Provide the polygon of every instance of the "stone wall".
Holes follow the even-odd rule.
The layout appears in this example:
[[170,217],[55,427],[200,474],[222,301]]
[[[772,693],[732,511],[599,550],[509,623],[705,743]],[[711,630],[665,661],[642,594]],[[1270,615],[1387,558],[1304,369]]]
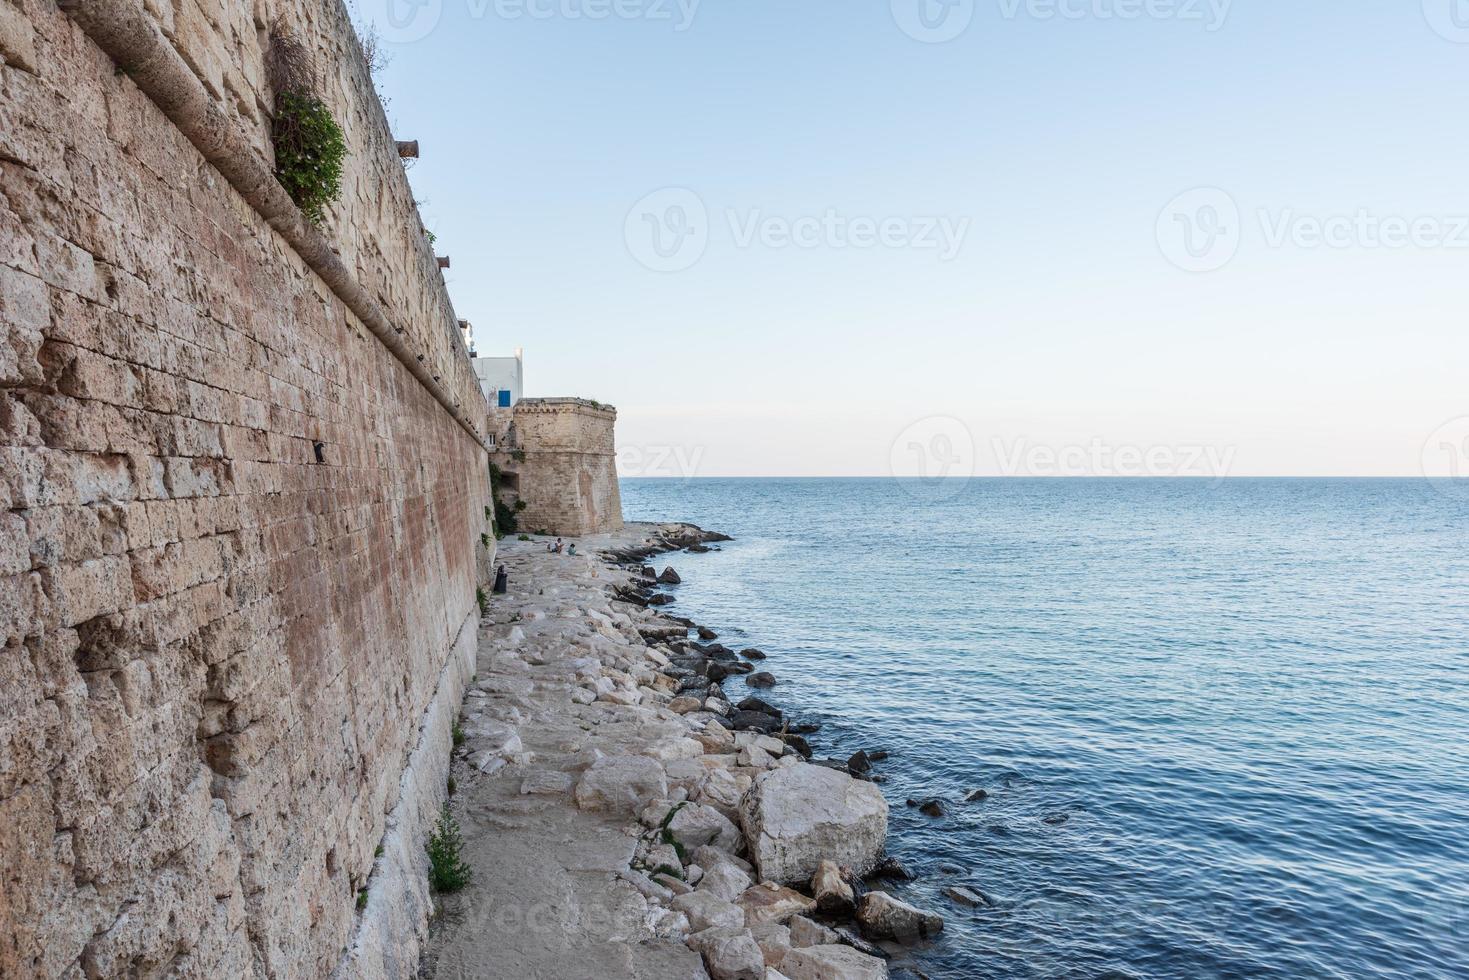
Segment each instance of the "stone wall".
[[617,412],[612,407],[584,399],[552,398],[520,400],[510,413],[492,412],[492,429],[498,422],[497,450],[491,457],[501,473],[497,494],[508,505],[524,504],[517,513],[519,530],[567,536],[577,536],[618,530],[624,525],[616,470],[614,431]]
[[[426,911],[422,893],[422,825],[442,799],[446,728],[468,676],[477,614],[474,594],[494,554],[481,543],[489,500],[483,405],[381,111],[345,14],[337,3],[200,4],[182,0],[88,0],[89,12],[64,14],[49,0],[0,0],[0,695],[0,977],[324,977],[353,949],[348,975],[407,975]],[[322,95],[348,136],[347,184],[315,250],[296,216],[262,213],[244,163],[222,172],[214,136],[239,137],[270,171],[263,44],[282,20],[316,52]],[[126,41],[162,34],[172,57],[121,64],[78,24],[105,7],[128,14]],[[219,129],[185,135],[178,114],[202,103],[158,98],[162,63],[181,63],[203,89],[205,117]],[[362,933],[402,946],[394,958],[363,949]],[[399,899],[397,917],[372,914],[386,892]]]

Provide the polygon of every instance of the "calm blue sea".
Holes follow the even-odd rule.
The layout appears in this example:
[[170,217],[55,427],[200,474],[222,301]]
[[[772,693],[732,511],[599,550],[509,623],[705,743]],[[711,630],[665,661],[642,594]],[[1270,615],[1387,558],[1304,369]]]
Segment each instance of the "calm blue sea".
[[[738,537],[716,554],[669,556],[684,579],[674,610],[718,629],[729,646],[759,645],[780,682],[769,700],[825,723],[816,751],[845,755],[860,747],[889,749],[884,790],[894,808],[890,849],[922,875],[905,895],[946,915],[946,933],[913,964],[934,978],[1469,977],[1469,500],[1412,480],[985,480],[914,487],[891,480],[623,480],[628,519],[685,519]],[[961,910],[940,894],[947,884],[967,884],[993,899],[992,908]],[[906,797],[945,799],[950,814],[936,821],[904,806]],[[977,787],[989,791],[983,802],[961,803]]]

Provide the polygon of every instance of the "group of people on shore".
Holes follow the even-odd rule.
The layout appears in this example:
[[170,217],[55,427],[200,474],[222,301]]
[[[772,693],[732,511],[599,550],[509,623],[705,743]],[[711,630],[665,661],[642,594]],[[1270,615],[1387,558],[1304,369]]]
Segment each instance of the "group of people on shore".
[[548,542],[546,552],[559,554],[565,551],[568,555],[573,556],[577,555],[575,542],[565,545],[562,539],[558,537],[554,543]]

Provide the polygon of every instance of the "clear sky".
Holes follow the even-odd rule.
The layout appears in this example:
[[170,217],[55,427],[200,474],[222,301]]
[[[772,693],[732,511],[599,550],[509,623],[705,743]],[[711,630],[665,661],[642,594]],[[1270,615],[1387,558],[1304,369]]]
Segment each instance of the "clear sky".
[[591,0],[588,0],[356,0],[358,17],[375,22],[393,60],[379,78],[397,136],[421,140],[423,157],[409,173],[439,251],[451,255],[450,294],[486,354],[525,347],[527,395],[582,395],[618,405],[622,471],[631,475],[882,475],[892,472],[1143,472],[1248,475],[1418,475],[1427,447],[1455,446],[1468,459],[1469,400],[1469,125],[1469,0]]

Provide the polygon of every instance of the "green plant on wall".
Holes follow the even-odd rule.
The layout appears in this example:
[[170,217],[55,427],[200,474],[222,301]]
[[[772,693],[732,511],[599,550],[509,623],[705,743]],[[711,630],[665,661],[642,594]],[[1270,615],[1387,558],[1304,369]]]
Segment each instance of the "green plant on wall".
[[426,847],[430,861],[429,880],[435,891],[449,893],[460,891],[468,884],[472,876],[472,870],[462,858],[463,841],[460,830],[450,811],[449,805],[445,803],[435,830],[428,839]]
[[323,102],[315,96],[288,91],[277,95],[272,132],[276,158],[276,177],[309,221],[319,225],[325,220],[325,208],[340,197],[342,164],[348,150],[342,131]]
[[518,526],[515,509],[503,503],[500,499],[498,491],[501,473],[500,469],[492,460],[489,464],[491,496],[494,510],[493,529],[497,539],[517,532]]

